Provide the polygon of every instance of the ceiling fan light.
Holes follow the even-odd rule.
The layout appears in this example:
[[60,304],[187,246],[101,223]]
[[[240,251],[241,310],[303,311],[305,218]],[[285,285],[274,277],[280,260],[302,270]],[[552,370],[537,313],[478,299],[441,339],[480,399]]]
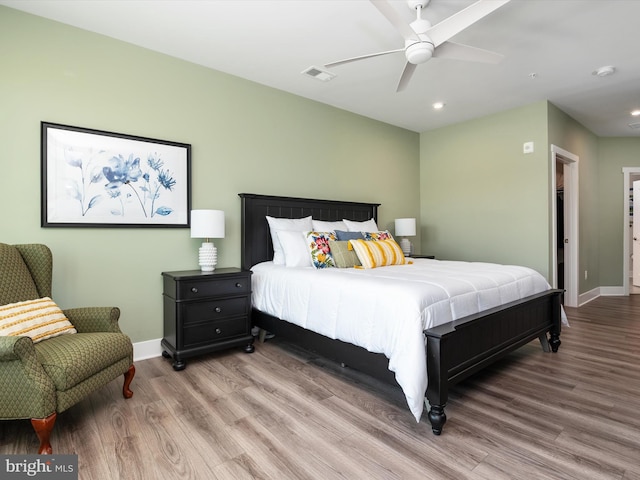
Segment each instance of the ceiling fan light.
[[408,46],[405,51],[405,54],[408,62],[414,64],[421,64],[426,62],[432,57],[434,50],[433,44],[426,42],[418,42]]

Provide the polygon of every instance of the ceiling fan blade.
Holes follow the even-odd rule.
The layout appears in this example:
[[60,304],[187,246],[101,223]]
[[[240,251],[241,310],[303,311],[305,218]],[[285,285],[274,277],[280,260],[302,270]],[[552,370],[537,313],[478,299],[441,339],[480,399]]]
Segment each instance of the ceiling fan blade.
[[389,54],[394,53],[403,52],[406,50],[403,48],[399,49],[369,54],[349,58],[334,62],[328,63],[324,65],[326,68],[330,68],[336,66],[360,60]]
[[437,47],[457,34],[510,1],[511,0],[480,0],[475,3],[456,13],[430,28],[426,33],[431,39],[436,47]]
[[500,63],[504,57],[503,55],[495,52],[466,45],[447,41],[441,44],[434,52],[433,57],[485,63],[492,64]]
[[399,32],[403,38],[407,39],[412,38],[417,40],[418,36],[410,26],[408,23],[407,24],[387,0],[371,0],[370,1],[378,10]]
[[417,65],[407,62],[400,78],[396,91],[397,92],[403,91],[407,86],[417,66]]

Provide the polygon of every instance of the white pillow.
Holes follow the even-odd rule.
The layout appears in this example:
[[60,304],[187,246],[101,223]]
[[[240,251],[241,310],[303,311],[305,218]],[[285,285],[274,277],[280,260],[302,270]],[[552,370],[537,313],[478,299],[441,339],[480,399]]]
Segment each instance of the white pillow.
[[283,249],[285,264],[288,267],[312,266],[311,256],[306,243],[306,232],[281,230],[276,233]]
[[347,227],[347,231],[358,232],[367,232],[380,231],[374,219],[373,218],[366,221],[358,222],[360,221],[354,221],[343,219],[343,221]]
[[313,229],[311,216],[297,219],[281,218],[266,216],[270,229],[274,252],[273,262],[276,264],[285,265],[285,256],[277,234],[278,231],[291,231],[306,232]]
[[342,221],[327,221],[313,220],[313,230],[317,232],[327,232],[339,230],[342,231],[347,231],[347,225]]

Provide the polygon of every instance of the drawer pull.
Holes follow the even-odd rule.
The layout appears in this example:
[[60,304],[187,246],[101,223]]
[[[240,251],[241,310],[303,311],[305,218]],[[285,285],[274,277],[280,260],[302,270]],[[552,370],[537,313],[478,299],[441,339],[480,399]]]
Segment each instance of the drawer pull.
[[220,313],[222,311],[221,307],[215,307],[215,311],[216,313]]
[[198,293],[198,291],[197,287],[192,287],[191,290],[192,293]]
[[243,284],[242,286],[242,283],[239,282],[234,285],[238,288],[242,288]]
[[215,331],[216,334],[221,334],[222,332],[220,328],[216,328]]

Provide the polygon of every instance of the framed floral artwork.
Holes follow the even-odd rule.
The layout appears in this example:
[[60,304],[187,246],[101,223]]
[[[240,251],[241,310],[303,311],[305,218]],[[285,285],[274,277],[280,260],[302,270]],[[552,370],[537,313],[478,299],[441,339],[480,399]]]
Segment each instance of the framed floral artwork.
[[190,222],[191,188],[190,175],[191,145],[141,137],[50,123],[41,122],[42,193],[41,222],[42,227],[189,227]]

